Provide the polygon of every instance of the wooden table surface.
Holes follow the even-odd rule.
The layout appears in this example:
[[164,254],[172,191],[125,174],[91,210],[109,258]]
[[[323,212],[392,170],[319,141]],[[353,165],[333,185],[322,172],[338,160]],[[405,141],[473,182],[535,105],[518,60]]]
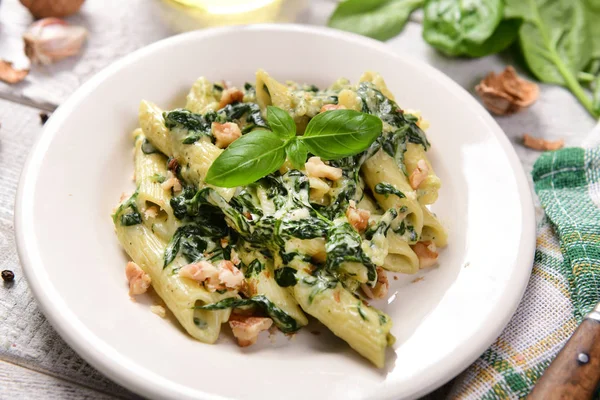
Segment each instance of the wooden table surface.
[[[0,207],[0,270],[8,269],[15,272],[16,280],[12,285],[0,284],[0,399],[78,399],[139,398],[134,394],[110,381],[81,359],[57,334],[43,316],[27,286],[16,253],[13,221],[14,199],[22,166],[32,145],[42,132],[40,113],[50,113],[91,76],[115,60],[147,44],[175,34],[165,22],[159,0],[87,0],[79,14],[68,18],[69,22],[85,26],[89,31],[89,39],[81,55],[46,67],[34,67],[25,81],[15,85],[0,83]],[[519,143],[523,132],[550,139],[564,138],[568,145],[581,145],[583,139],[596,123],[565,89],[541,84],[542,93],[538,102],[528,110],[515,116],[496,118],[514,145],[527,173],[539,154],[525,148]],[[473,94],[475,85],[488,71],[500,71],[513,60],[506,56],[493,56],[475,60],[446,58],[428,47],[421,37],[420,15],[416,13],[399,36],[389,41],[390,48],[397,52],[421,59],[440,69]],[[32,20],[27,10],[16,0],[5,0],[0,3],[0,58],[26,65],[21,35]],[[334,0],[311,1],[308,11],[299,18],[300,23],[323,25],[336,4]],[[435,398],[443,397],[444,389],[435,394]]]

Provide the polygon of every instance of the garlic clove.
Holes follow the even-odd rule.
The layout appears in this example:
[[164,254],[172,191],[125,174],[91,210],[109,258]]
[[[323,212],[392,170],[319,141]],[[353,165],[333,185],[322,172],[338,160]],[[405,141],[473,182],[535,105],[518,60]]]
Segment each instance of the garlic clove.
[[30,12],[35,18],[58,17],[64,17],[78,12],[85,0],[19,0]]
[[4,60],[0,60],[0,81],[2,81],[10,84],[14,84],[20,82],[25,79],[29,72],[29,69],[15,69],[12,63]]
[[78,54],[87,36],[87,31],[84,27],[68,25],[65,21],[57,18],[45,18],[34,23],[29,27],[23,36],[25,44],[25,53],[33,64],[49,64],[64,58]]

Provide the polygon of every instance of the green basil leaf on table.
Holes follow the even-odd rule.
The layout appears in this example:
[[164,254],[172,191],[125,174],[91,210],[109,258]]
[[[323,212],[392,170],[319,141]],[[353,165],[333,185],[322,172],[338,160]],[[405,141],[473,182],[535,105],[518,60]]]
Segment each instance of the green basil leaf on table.
[[[584,10],[587,20],[587,24],[592,44],[591,55],[592,59],[597,61],[596,65],[600,65],[600,0],[584,0],[585,9]],[[595,75],[599,73],[598,68],[595,68],[591,73]]]
[[304,167],[308,154],[308,149],[301,140],[293,140],[286,148],[286,154],[293,167],[297,169],[301,169]]
[[[470,48],[475,48],[477,54],[491,54],[483,51],[477,46],[482,46],[493,35],[503,18],[503,0],[428,0],[424,6],[423,38],[431,45],[440,51],[450,56],[469,55]],[[510,36],[503,30],[503,43]],[[493,47],[491,43],[487,46]]]
[[366,149],[382,132],[382,122],[378,117],[352,110],[333,110],[318,114],[309,121],[303,136],[299,137],[311,153],[326,160],[330,160],[357,154]]
[[273,132],[264,130],[256,130],[248,134],[244,135],[232,143],[212,164],[206,176],[207,183],[222,187],[234,187],[251,183],[277,170],[285,160],[285,150],[286,142]]
[[413,11],[423,5],[424,0],[347,0],[340,3],[330,18],[328,25],[334,28],[357,33],[366,36],[383,41],[392,38],[401,32]]
[[595,112],[600,115],[600,75],[598,75],[595,80],[592,87],[593,92],[592,93],[592,106]]
[[583,89],[578,80],[577,76],[591,60],[593,45],[590,35],[590,29],[586,20],[585,11],[583,1],[561,0],[549,2],[545,0],[506,0],[507,10],[510,16],[519,17],[524,21],[519,30],[519,41],[526,63],[535,76],[543,82],[558,84],[568,87],[571,91],[592,115],[597,117],[598,113],[594,110],[591,99]]
[[280,137],[285,139],[293,137],[296,135],[296,126],[294,121],[290,115],[285,111],[277,107],[271,106],[267,106],[267,120],[273,132],[279,135]]
[[518,32],[521,22],[519,19],[508,19],[501,22],[490,38],[480,44],[466,42],[464,46],[464,55],[471,57],[483,57],[489,55],[498,53],[506,49],[518,39]]

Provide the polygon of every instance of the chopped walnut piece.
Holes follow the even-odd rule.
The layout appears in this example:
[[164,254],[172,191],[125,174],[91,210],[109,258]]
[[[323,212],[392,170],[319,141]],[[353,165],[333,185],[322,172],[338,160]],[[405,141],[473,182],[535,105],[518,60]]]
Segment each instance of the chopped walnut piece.
[[240,289],[244,281],[244,276],[242,272],[230,261],[226,260],[219,261],[219,272],[218,276],[221,283],[224,284],[227,288],[234,289]]
[[142,270],[136,263],[130,261],[127,263],[125,271],[127,279],[129,283],[130,290],[129,291],[130,296],[141,294],[145,293],[149,287],[151,283],[151,279],[149,275]]
[[326,111],[342,109],[346,109],[347,108],[343,105],[335,104],[327,104],[322,106],[319,112],[322,113]]
[[233,334],[236,338],[240,347],[246,347],[256,343],[259,333],[268,329],[272,326],[273,322],[270,318],[254,317],[249,317],[236,314],[232,314],[229,320],[229,324],[232,330]]
[[365,284],[361,284],[361,288],[363,292],[368,298],[373,299],[379,299],[383,298],[387,295],[389,287],[389,283],[386,272],[383,268],[377,266],[377,281],[374,287],[372,288]]
[[183,267],[179,271],[179,275],[182,277],[197,281],[199,284],[206,281],[215,285],[219,285],[218,275],[219,271],[214,265],[207,261],[199,261],[201,262],[193,263],[189,264]]
[[203,283],[208,290],[212,292],[225,289],[233,289],[237,290],[241,289],[244,283],[244,277],[241,271],[230,261],[226,260],[221,260],[216,266],[207,261],[201,261],[196,263],[188,264],[179,270],[179,275],[186,278],[194,280],[199,283]]
[[355,203],[352,199],[349,203],[349,206],[346,211],[346,215],[349,222],[358,232],[362,232],[367,228],[370,216],[370,211],[358,208],[357,209]]
[[564,140],[560,139],[555,141],[551,141],[539,138],[532,137],[528,134],[524,134],[523,139],[523,145],[527,147],[535,150],[544,151],[556,150],[560,149],[564,147]]
[[152,312],[162,318],[165,318],[166,316],[166,310],[163,306],[159,305],[154,305],[150,307],[151,312]]
[[179,192],[183,189],[181,183],[175,175],[169,170],[167,174],[166,180],[161,184],[162,188],[166,191],[170,191],[172,188],[174,192]]
[[215,137],[216,141],[215,145],[219,148],[225,148],[227,147],[241,136],[241,131],[239,127],[236,123],[232,122],[228,122],[224,123],[213,122],[211,127],[212,133]]
[[495,114],[502,115],[506,115],[518,112],[534,103],[537,99],[539,95],[539,88],[537,84],[518,77],[513,67],[509,65],[503,72],[497,75],[493,71],[489,74],[476,86],[476,90],[488,110]]
[[230,258],[232,263],[237,266],[241,263],[241,258],[240,260],[238,253],[234,250],[236,249],[231,249],[231,256]]
[[159,212],[159,208],[156,206],[149,206],[144,212],[144,214],[147,219],[150,218],[156,218]]
[[234,87],[223,90],[220,101],[219,100],[218,108],[220,109],[231,103],[235,102],[239,102],[243,100],[244,94],[242,91]]
[[326,164],[318,157],[312,157],[309,158],[305,165],[308,177],[325,178],[329,179],[333,181],[337,180],[341,178],[343,173],[341,169],[330,166]]
[[429,173],[429,168],[425,160],[422,159],[417,162],[417,166],[410,175],[409,180],[411,187],[416,190],[420,185],[427,177]]
[[430,241],[423,242],[419,242],[412,246],[411,247],[417,256],[419,260],[419,268],[421,269],[431,267],[437,263],[438,253],[437,249],[434,243]]
[[30,69],[18,69],[14,68],[12,63],[4,60],[0,60],[0,81],[2,81],[10,84],[14,84],[23,81],[28,74]]

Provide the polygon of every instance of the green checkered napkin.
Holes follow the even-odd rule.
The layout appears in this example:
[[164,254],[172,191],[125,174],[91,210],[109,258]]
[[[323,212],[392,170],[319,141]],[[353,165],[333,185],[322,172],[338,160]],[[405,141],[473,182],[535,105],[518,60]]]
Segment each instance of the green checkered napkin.
[[546,217],[539,223],[536,254],[530,281],[523,299],[516,313],[503,333],[483,355],[458,378],[449,398],[470,399],[513,399],[525,397],[553,358],[562,347],[585,315],[593,309],[600,296],[600,148],[592,149],[568,148],[562,150],[544,153],[536,162],[532,172],[535,189]]

